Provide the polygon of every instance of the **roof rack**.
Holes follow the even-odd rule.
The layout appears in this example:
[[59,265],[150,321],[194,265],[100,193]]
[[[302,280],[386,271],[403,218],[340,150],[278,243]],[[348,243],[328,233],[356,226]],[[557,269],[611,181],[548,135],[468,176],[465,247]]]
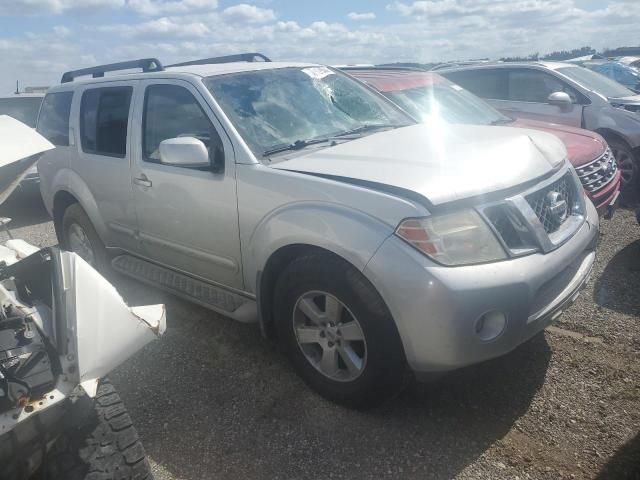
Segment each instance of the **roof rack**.
[[132,69],[137,68],[141,68],[143,72],[150,72],[163,71],[164,68],[159,60],[155,58],[146,58],[137,60],[128,61],[98,66],[66,72],[62,75],[61,83],[67,83],[73,81],[76,77],[91,75],[95,78],[103,77],[106,72]]
[[177,67],[198,65],[219,64],[237,62],[255,62],[260,61],[267,62],[271,62],[271,59],[264,55],[256,52],[257,53],[245,53],[239,54],[208,58],[184,62],[169,65],[166,67]]

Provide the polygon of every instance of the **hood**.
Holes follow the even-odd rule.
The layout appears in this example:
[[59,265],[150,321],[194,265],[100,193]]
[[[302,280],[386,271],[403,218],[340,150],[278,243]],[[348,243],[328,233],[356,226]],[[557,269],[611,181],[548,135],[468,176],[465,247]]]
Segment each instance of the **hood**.
[[0,115],[0,204],[4,202],[18,185],[26,173],[36,162],[40,154],[56,147],[30,127],[7,115]]
[[609,102],[624,105],[640,105],[640,95],[631,95],[633,96],[623,97],[609,98]]
[[615,98],[609,98],[608,100],[611,105],[615,107],[622,108],[628,111],[636,113],[640,113],[640,95],[632,95],[634,96]]
[[436,205],[510,188],[546,175],[561,164],[566,157],[566,151],[562,143],[555,136],[539,131],[507,127],[487,126],[455,125],[440,123],[430,123],[405,127],[378,133],[331,147],[292,157],[273,164],[272,168],[322,175],[340,177],[382,184],[415,192]]
[[559,138],[564,144],[567,150],[568,158],[572,165],[576,167],[590,162],[600,157],[606,151],[606,143],[602,137],[597,133],[582,129],[569,126],[527,119],[517,119],[508,126],[523,128],[528,128],[542,131],[553,134]]

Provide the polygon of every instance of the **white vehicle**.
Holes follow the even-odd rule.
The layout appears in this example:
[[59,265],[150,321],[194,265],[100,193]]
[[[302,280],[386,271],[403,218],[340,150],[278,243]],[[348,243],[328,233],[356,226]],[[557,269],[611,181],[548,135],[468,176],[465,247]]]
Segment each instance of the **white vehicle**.
[[[15,93],[11,95],[0,96],[0,115],[7,115],[35,129],[36,122],[41,104],[44,97],[44,91],[40,91],[39,87],[33,91],[29,86],[24,93]],[[36,165],[34,164],[23,177],[22,182],[23,185],[38,184],[39,178]]]
[[[105,375],[165,330],[165,313],[163,305],[128,308],[112,285],[76,254],[53,248],[38,249],[21,240],[12,238],[0,247],[0,479],[5,480],[23,480],[38,472],[45,478],[57,480],[80,480],[92,478],[148,479],[150,475],[143,448],[121,400]],[[0,204],[7,198],[42,152],[55,147],[29,127],[8,116],[0,116]],[[0,218],[0,226],[10,238],[7,224],[10,219]]]

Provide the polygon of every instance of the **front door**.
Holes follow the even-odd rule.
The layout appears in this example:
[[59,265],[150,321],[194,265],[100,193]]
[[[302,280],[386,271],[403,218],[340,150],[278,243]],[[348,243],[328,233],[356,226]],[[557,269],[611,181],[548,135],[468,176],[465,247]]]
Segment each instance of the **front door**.
[[[517,118],[525,118],[580,127],[582,123],[582,112],[583,106],[580,101],[582,96],[574,89],[556,76],[540,70],[523,68],[516,68],[512,69],[505,69],[508,95],[506,99],[495,99],[489,101],[493,106],[508,115]],[[562,106],[553,105],[548,102],[549,95],[556,92],[566,92],[572,100],[572,105]]]
[[[149,80],[142,83],[143,92],[136,104],[136,127],[132,181],[138,221],[138,234],[143,256],[155,262],[195,276],[234,288],[242,288],[241,261],[237,208],[234,152],[230,141],[213,113],[195,87],[187,82],[176,80]],[[159,150],[161,141],[179,137],[195,137],[205,144],[212,162],[224,159],[222,171],[214,172],[214,168],[166,165],[161,162]]]

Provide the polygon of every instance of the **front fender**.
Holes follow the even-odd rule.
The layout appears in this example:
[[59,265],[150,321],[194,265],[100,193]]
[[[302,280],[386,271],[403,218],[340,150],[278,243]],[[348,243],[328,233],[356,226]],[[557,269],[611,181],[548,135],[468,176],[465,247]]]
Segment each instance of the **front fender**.
[[378,248],[394,231],[389,225],[364,212],[337,204],[321,202],[297,202],[285,205],[271,212],[258,224],[244,249],[244,269],[245,285],[249,291],[256,292],[257,277],[264,269],[270,257],[281,248],[293,245],[309,245],[327,250],[341,257],[362,271]]
[[602,110],[595,109],[585,109],[585,127],[589,129],[597,132],[606,137],[607,132],[610,132],[621,138],[632,148],[637,148],[640,144],[640,114],[618,109],[609,106]]

